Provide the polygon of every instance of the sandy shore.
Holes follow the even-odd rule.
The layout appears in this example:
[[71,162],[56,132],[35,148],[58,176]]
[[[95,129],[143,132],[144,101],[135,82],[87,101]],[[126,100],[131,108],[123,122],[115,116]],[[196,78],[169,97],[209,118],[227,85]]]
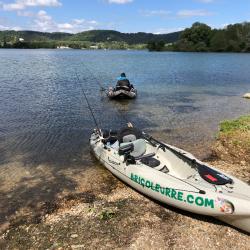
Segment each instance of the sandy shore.
[[[11,162],[1,167],[1,181],[0,194],[1,228],[0,249],[131,249],[241,249],[249,249],[250,243],[250,236],[213,218],[188,213],[156,202],[138,193],[121,182],[102,167],[98,162],[91,158],[91,163],[88,168],[82,169],[77,165],[70,168],[63,168],[56,171],[48,165],[31,166],[23,164],[20,159],[10,166]],[[207,160],[210,164],[226,171],[249,183],[250,179],[250,165],[248,159],[249,155],[244,158],[238,158],[235,149],[240,150],[239,146],[231,148],[220,137],[214,145],[212,158]]]

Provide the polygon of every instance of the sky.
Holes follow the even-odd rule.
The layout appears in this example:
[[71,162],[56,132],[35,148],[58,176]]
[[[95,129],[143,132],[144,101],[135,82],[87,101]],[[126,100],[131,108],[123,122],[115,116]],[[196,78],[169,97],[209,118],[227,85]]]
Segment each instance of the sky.
[[110,29],[128,33],[133,32],[168,33],[181,30],[190,26],[197,21],[205,23],[214,28],[224,28],[226,25],[239,22],[250,21],[250,0],[0,0],[0,30],[6,30],[10,29],[19,30],[31,30],[51,32],[64,32],[75,33],[88,30],[97,29]]

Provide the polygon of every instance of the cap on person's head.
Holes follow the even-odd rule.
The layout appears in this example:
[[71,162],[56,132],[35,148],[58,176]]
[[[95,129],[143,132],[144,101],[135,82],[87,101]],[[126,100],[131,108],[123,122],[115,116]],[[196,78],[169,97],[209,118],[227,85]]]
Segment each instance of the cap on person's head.
[[126,74],[125,73],[121,73],[121,77],[126,77]]

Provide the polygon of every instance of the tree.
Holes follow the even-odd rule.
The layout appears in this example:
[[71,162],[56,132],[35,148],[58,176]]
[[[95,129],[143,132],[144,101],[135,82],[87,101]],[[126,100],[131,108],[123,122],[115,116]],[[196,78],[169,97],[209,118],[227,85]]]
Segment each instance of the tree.
[[152,41],[148,43],[147,47],[149,50],[150,51],[164,51],[165,49],[165,42],[163,41],[155,42],[157,41]]
[[228,45],[227,42],[225,32],[218,30],[216,31],[215,31],[211,39],[210,44],[210,49],[211,51],[220,52],[226,51]]
[[181,35],[179,42],[177,42],[177,50],[182,50],[183,47],[185,52],[186,51],[208,51],[208,48],[210,44],[211,31],[211,27],[207,25],[202,23],[197,22],[193,24],[191,28],[189,28],[185,29]]

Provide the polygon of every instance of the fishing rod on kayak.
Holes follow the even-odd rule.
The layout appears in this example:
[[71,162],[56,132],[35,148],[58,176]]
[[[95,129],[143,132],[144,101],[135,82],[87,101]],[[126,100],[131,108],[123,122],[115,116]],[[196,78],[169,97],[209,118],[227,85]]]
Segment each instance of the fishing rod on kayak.
[[194,165],[198,165],[198,163],[195,159],[191,159],[187,156],[183,154],[183,153],[176,150],[164,143],[163,143],[160,141],[154,138],[148,134],[144,132],[143,133],[144,138],[148,140],[149,141],[154,142],[160,145],[160,149],[161,147],[165,152],[165,149],[167,149],[176,155],[183,160],[187,161],[192,164]]
[[[198,169],[198,163],[194,158],[193,160],[189,158],[180,152],[177,151],[165,144],[161,142],[149,135],[143,131],[142,132],[143,138],[147,140],[149,142],[154,146],[156,146],[155,142],[156,143],[159,144],[161,149],[162,148],[164,152],[166,148],[167,149],[169,150],[180,158],[185,161],[191,161],[196,168]],[[80,86],[85,98],[89,109],[98,131],[99,135],[101,135],[101,131],[98,124],[93,111],[91,107],[86,94],[84,90],[81,85]],[[207,193],[203,190],[199,188],[198,188],[194,185],[185,181],[184,180],[172,175],[171,176],[189,185],[198,190],[200,194],[204,194]],[[115,108],[118,113],[123,119],[127,124],[129,126],[133,127],[133,126],[126,118],[122,113],[121,114],[116,106]],[[80,80],[78,75],[76,71],[75,73],[79,83],[80,83]]]
[[89,102],[86,94],[81,84],[80,85],[80,80],[78,75],[76,71],[75,70],[75,74],[79,84],[84,96],[89,110],[95,124],[97,129],[99,135],[100,134],[101,136],[101,131],[97,121],[95,117],[94,113]]

